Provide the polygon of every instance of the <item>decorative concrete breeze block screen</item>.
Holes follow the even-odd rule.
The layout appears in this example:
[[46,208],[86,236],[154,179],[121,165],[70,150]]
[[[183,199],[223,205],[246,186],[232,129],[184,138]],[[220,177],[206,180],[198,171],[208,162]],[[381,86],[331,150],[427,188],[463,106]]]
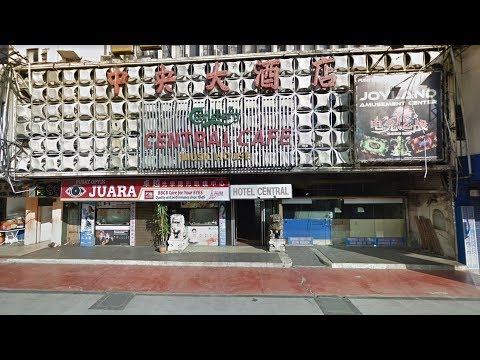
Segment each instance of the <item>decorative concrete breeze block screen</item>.
[[[394,71],[419,68],[425,64],[426,51],[391,54],[382,58],[376,54],[339,55],[334,57],[335,84],[330,90],[312,86],[313,63],[321,56],[300,56],[280,59],[278,90],[270,93],[258,88],[255,83],[255,60],[229,61],[219,62],[219,68],[227,71],[222,81],[229,86],[225,93],[217,86],[210,90],[206,89],[208,73],[214,69],[215,63],[199,62],[184,64],[165,65],[165,69],[175,72],[176,80],[171,93],[164,88],[160,94],[156,92],[156,72],[160,71],[161,61],[156,65],[132,66],[121,62],[118,70],[128,72],[128,79],[119,89],[117,95],[106,74],[116,68],[92,68],[49,70],[32,70],[31,77],[32,85],[31,102],[17,103],[15,131],[16,140],[28,140],[30,147],[16,157],[16,172],[36,172],[115,171],[131,170],[140,172],[187,171],[198,169],[236,169],[240,168],[289,169],[296,167],[308,167],[315,168],[349,166],[353,164],[354,145],[353,132],[354,117],[353,108],[353,73],[365,72],[372,65],[378,71]],[[232,109],[240,114],[240,120],[228,127],[213,126],[219,133],[229,132],[230,139],[237,137],[242,129],[251,129],[252,133],[263,128],[291,128],[291,146],[281,149],[275,146],[251,147],[249,160],[211,159],[194,160],[204,149],[190,145],[190,154],[181,159],[182,145],[177,149],[161,149],[145,147],[146,133],[193,131],[205,130],[202,125],[189,122],[189,111],[201,106],[205,111],[225,113]],[[217,143],[210,150],[217,153],[246,151],[233,146],[227,149]]]

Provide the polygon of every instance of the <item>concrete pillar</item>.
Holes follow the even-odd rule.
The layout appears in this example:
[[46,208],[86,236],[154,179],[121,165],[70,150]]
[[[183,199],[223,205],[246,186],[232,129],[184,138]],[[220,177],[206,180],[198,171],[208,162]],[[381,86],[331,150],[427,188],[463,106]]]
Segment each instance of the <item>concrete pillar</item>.
[[37,230],[39,221],[38,197],[29,197],[27,192],[26,206],[25,225],[25,232],[24,245],[37,244]]
[[63,214],[63,203],[60,198],[56,198],[55,202],[53,203],[52,210],[52,241],[54,242],[58,245],[62,244],[62,238],[63,220],[62,222]]

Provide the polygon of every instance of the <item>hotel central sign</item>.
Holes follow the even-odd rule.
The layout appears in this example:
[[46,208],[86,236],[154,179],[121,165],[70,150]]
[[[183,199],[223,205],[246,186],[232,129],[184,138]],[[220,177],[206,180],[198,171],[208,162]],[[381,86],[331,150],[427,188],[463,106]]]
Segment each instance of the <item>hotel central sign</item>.
[[273,199],[288,198],[292,198],[292,184],[262,184],[260,185],[254,184],[252,185],[230,185],[230,199]]

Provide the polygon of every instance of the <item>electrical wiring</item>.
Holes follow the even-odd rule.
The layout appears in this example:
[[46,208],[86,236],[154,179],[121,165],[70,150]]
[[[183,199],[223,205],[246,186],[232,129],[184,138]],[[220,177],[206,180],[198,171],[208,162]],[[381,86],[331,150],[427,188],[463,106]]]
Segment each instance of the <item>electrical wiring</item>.
[[[412,83],[416,76],[418,76],[423,71],[430,66],[433,61],[434,61],[443,54],[447,52],[452,47],[450,46],[441,51],[439,55],[433,59],[432,59],[427,63],[420,69],[409,77],[403,80],[399,83],[392,87],[392,88],[396,87],[406,81],[410,79],[410,80],[409,84],[405,93],[405,98],[407,95],[409,90]],[[426,146],[424,146],[424,165],[425,167],[424,180],[426,179],[428,172],[428,165],[426,151]],[[403,123],[404,114],[406,106],[404,102],[402,112],[402,121]],[[415,107],[412,103],[411,108],[418,119],[418,116],[415,110]],[[423,135],[425,136],[426,134],[424,129],[422,129]]]
[[[424,165],[425,167],[424,180],[426,179],[428,171],[427,154],[426,155],[427,148],[425,144],[424,146]],[[407,89],[406,94],[407,94],[411,85],[411,84],[416,76],[421,73],[416,73],[412,76],[412,80],[411,80],[408,88]],[[415,107],[412,103],[411,108],[416,118],[418,119],[418,116],[415,110]],[[425,140],[425,137],[426,133],[424,128],[421,129]],[[404,109],[402,110],[405,110],[405,103],[403,106]],[[403,120],[403,114],[402,116],[402,122]]]
[[13,182],[15,179],[11,173],[12,162],[16,159],[14,155],[12,159],[12,153],[16,155],[18,152],[17,148],[24,152],[25,151],[20,144],[7,139],[9,129],[8,112],[8,107],[10,96],[10,92],[12,92],[21,99],[25,99],[25,96],[21,95],[21,91],[19,90],[18,81],[15,77],[15,73],[11,64],[8,64],[3,67],[0,79],[0,100],[4,98],[4,104],[0,112],[0,164],[2,168],[4,180],[8,183],[13,193],[17,194],[25,192],[30,190],[17,190]]

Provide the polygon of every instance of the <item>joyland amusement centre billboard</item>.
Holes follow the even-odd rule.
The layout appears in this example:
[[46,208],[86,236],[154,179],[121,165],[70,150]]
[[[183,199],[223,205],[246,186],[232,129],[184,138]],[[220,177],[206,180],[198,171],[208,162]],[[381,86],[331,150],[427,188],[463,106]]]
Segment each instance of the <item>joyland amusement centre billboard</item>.
[[441,72],[416,72],[414,73],[362,75],[355,76],[356,139],[355,141],[357,161],[363,162],[403,161],[443,160],[442,138]]

